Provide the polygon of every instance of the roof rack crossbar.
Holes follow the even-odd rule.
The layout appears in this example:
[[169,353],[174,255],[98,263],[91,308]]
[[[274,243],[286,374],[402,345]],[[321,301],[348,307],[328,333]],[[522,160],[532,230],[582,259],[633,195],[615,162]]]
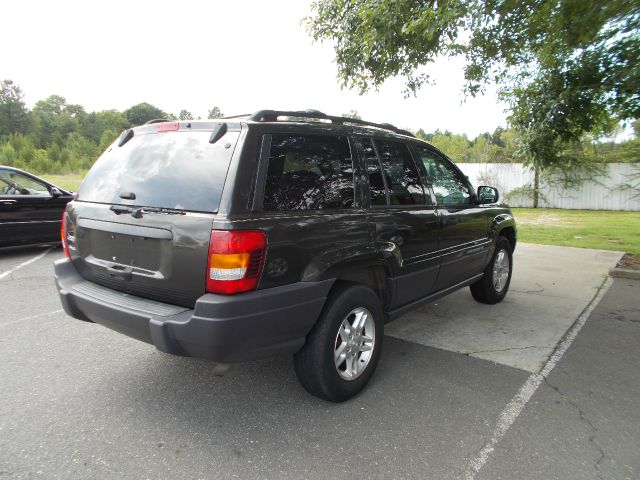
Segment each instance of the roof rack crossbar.
[[398,128],[388,123],[376,123],[348,117],[331,116],[317,110],[295,111],[261,110],[250,115],[248,119],[252,121],[259,121],[275,122],[281,116],[324,120],[328,120],[335,124],[344,125],[342,124],[368,126],[390,131],[401,134],[414,137],[414,135],[406,130]]
[[[243,118],[249,117],[252,114],[247,113],[245,114],[241,114],[226,116],[221,117],[220,120],[230,119]],[[211,119],[214,120],[219,120],[217,119]]]

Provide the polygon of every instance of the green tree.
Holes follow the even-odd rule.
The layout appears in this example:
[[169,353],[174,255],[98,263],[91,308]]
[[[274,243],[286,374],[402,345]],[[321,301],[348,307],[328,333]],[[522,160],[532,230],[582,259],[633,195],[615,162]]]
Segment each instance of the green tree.
[[214,106],[208,113],[208,119],[218,119],[223,117],[224,116],[219,107],[218,106]]
[[192,114],[188,111],[185,109],[184,109],[180,111],[179,116],[179,120],[194,120],[194,118]]
[[23,94],[19,86],[15,84],[12,80],[3,80],[0,84],[0,138],[13,133],[26,133],[29,127],[29,120],[28,111],[23,100]]
[[426,132],[421,128],[416,132],[416,137],[420,139],[425,141],[430,142],[433,136],[434,135]]
[[638,119],[640,113],[640,3],[623,0],[457,0],[418,2],[411,0],[318,0],[312,4],[313,16],[305,18],[308,29],[315,40],[330,40],[334,44],[339,76],[344,86],[357,88],[360,92],[379,87],[386,79],[399,75],[406,78],[406,94],[415,93],[428,78],[427,66],[440,56],[465,56],[465,91],[472,96],[482,91],[486,83],[495,82],[500,85],[500,94],[510,107],[510,122],[520,135],[520,154],[536,171],[536,179],[544,168],[574,170],[590,165],[567,154],[567,145],[581,141],[586,133],[607,134],[614,120]]
[[126,129],[130,126],[128,118],[122,113],[114,109],[97,112],[91,112],[82,117],[80,124],[80,132],[96,144],[100,143],[102,136],[105,131],[110,131],[119,133]]
[[469,162],[480,161],[470,156],[470,143],[466,135],[453,134],[449,132],[442,133],[438,131],[431,136],[430,143],[444,152],[456,162]]
[[353,109],[349,111],[349,112],[342,115],[343,117],[350,118],[354,119],[361,120],[362,118],[359,114],[357,110]]
[[51,95],[45,99],[38,101],[30,113],[33,125],[32,136],[36,147],[43,149],[55,142],[62,145],[69,134],[79,129],[81,116],[84,115],[84,109],[77,105],[68,105],[64,97],[57,95]]
[[133,126],[141,125],[151,120],[169,118],[169,115],[160,109],[148,103],[144,102],[133,106],[123,112],[129,123]]

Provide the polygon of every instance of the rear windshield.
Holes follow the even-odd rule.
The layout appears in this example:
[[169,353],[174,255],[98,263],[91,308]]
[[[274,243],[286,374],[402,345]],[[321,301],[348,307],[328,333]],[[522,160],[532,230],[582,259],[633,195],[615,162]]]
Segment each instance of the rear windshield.
[[[98,159],[85,178],[78,192],[78,200],[91,202],[177,209],[205,212],[217,211],[232,152],[238,137],[239,132],[230,132],[213,144],[209,143],[211,132],[203,131],[179,131],[169,132],[137,134],[121,147],[115,143]],[[124,200],[120,197],[131,193],[135,194],[135,200]]]

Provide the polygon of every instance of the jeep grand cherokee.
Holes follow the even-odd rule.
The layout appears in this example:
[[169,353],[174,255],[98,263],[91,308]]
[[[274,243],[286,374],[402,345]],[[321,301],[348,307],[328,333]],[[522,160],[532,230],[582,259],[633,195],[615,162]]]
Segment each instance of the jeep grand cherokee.
[[62,236],[66,258],[55,263],[56,282],[65,311],[77,319],[98,323],[172,354],[207,358],[224,364],[285,352],[293,353],[296,375],[311,394],[333,401],[344,401],[359,392],[371,378],[381,354],[385,322],[467,285],[476,301],[492,304],[503,300],[509,287],[516,241],[515,223],[508,206],[498,203],[498,191],[485,185],[476,189],[444,153],[410,134],[391,125],[326,115],[316,111],[292,112],[265,110],[250,115],[213,121],[156,121],[128,130],[96,161],[62,218]]

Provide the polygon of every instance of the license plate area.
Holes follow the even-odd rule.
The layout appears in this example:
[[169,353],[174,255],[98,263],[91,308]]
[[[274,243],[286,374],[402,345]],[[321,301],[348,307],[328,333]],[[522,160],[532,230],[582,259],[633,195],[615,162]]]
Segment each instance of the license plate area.
[[152,238],[94,230],[88,232],[90,246],[90,256],[95,258],[93,263],[103,264],[103,266],[123,266],[132,267],[133,271],[137,270],[148,275],[161,270],[163,250],[167,250],[166,254],[171,255],[170,249],[163,248],[163,244],[171,243],[170,241]]

